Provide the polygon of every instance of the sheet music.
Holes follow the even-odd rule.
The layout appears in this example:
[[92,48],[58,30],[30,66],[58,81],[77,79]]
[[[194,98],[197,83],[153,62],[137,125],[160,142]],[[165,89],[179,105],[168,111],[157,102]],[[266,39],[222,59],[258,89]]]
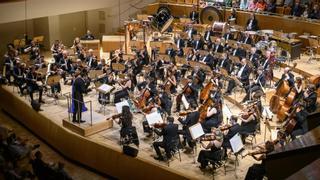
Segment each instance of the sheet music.
[[190,127],[189,128],[190,133],[192,137],[193,140],[194,138],[194,140],[200,137],[205,134],[203,130],[202,125],[199,123],[196,124]]
[[128,101],[126,100],[123,101],[115,104],[117,112],[120,113],[122,113],[122,107],[125,106],[129,106],[130,108]]
[[229,119],[231,119],[232,114],[233,115],[230,109],[227,105],[223,105],[223,114]]
[[230,140],[230,145],[231,143],[232,150],[234,153],[238,153],[239,151],[243,149],[244,146],[241,138],[239,133],[237,133],[237,134],[233,136]]
[[262,115],[263,116],[269,119],[272,119],[273,115],[274,114],[270,111],[269,106],[264,106],[263,110]]
[[114,87],[107,84],[101,84],[103,85],[99,86],[98,90],[101,92],[105,93],[109,93],[113,88]]
[[185,109],[189,109],[190,104],[188,102],[185,96],[183,94],[182,98],[182,102],[185,108]]
[[279,130],[275,129],[272,129],[271,132],[271,140],[273,141],[277,139],[277,134]]
[[156,111],[156,112],[151,113],[146,115],[146,117],[147,121],[150,126],[155,124],[158,123],[162,123],[163,121],[160,113]]

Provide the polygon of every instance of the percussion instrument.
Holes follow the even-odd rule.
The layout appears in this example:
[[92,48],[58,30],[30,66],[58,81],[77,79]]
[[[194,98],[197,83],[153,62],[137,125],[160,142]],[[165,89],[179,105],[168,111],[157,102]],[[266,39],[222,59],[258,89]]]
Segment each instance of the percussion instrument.
[[225,33],[227,29],[227,23],[225,22],[217,22],[217,21],[213,23],[213,28],[212,28],[214,32]]
[[161,8],[153,19],[151,23],[151,27],[158,31],[162,33],[166,31],[170,26],[174,19],[170,12],[167,8]]
[[219,21],[223,21],[223,17],[222,15],[217,8],[210,6],[209,6],[205,8],[200,12],[200,20],[202,24],[206,24],[211,25],[214,23],[212,22]]

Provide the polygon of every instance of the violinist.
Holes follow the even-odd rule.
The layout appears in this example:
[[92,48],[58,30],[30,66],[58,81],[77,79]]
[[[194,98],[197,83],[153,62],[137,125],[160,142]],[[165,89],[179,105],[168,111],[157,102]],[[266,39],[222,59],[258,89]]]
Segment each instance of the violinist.
[[[245,180],[257,179],[262,180],[263,178],[266,174],[266,170],[265,163],[266,155],[274,150],[274,146],[273,142],[269,141],[267,141],[263,147],[259,146],[257,147],[260,148],[256,150],[248,153],[250,155],[256,160],[259,161],[261,161],[261,164],[254,164],[250,167],[249,168],[246,175]],[[258,157],[257,155],[263,155]]]
[[62,56],[62,51],[63,43],[62,45],[61,41],[57,40],[56,39],[54,43],[51,47],[51,50],[53,58],[54,58],[56,63],[58,63],[60,59]]
[[266,79],[265,74],[262,67],[259,67],[257,72],[257,76],[253,83],[252,84],[245,87],[246,93],[246,95],[242,101],[242,102],[246,102],[250,98],[253,93],[258,91],[259,90],[265,89],[264,88],[266,83]]
[[74,52],[77,57],[78,58],[82,60],[86,59],[85,58],[82,53],[83,47],[80,41],[80,38],[78,37],[76,37],[73,42],[73,46],[70,48],[74,49]]
[[122,90],[120,90],[116,92],[115,91],[114,98],[114,103],[122,102],[121,101],[121,99],[124,99],[129,97],[128,91],[131,91],[132,89],[132,85],[131,76],[133,75],[129,75],[125,77],[126,78],[122,80],[118,80],[117,83],[120,85],[121,89]]
[[33,41],[31,41],[31,43],[29,47],[24,50],[27,54],[29,51],[30,55],[30,60],[34,60],[40,55],[40,51],[39,44]]
[[26,76],[26,79],[28,91],[32,102],[34,100],[33,98],[33,94],[35,91],[39,91],[39,103],[44,103],[43,99],[42,101],[43,87],[37,84],[38,78],[38,76],[35,70],[35,66],[31,66],[29,69],[29,71]]
[[190,149],[186,149],[187,154],[188,153],[191,152],[193,148],[194,148],[196,144],[194,140],[193,140],[189,130],[189,126],[190,127],[198,123],[200,116],[200,114],[198,110],[197,110],[187,113],[187,114],[185,118],[179,117],[178,121],[183,125],[183,140],[182,145],[185,146],[188,144],[189,148]]
[[163,140],[159,142],[153,142],[153,146],[157,154],[157,157],[153,157],[157,160],[163,161],[164,159],[164,158],[160,150],[160,147],[165,149],[166,156],[169,160],[171,157],[171,153],[170,151],[178,145],[179,141],[178,128],[178,124],[174,124],[174,118],[170,116],[168,117],[167,118],[167,125],[159,131],[160,130],[155,129],[155,133],[160,136],[163,136]]
[[303,98],[306,103],[306,109],[308,113],[312,113],[312,112],[316,111],[317,107],[317,98],[318,96],[316,90],[316,86],[312,84],[309,84],[306,91],[303,94]]
[[[55,63],[54,59],[53,59],[48,66],[47,77],[46,76],[47,80],[50,76],[58,75],[58,68],[56,64]],[[60,93],[61,91],[61,87],[60,83],[55,83],[57,84],[52,84],[51,87],[51,91],[54,96],[57,99],[58,98],[57,93]]]
[[254,107],[257,105],[252,105],[246,107],[244,112],[242,112],[239,118],[241,122],[241,124],[238,130],[238,132],[242,137],[243,140],[251,133],[255,132],[257,128],[257,126],[259,122],[259,115],[256,108]]
[[[220,129],[216,128],[211,128],[211,132],[210,134],[206,134],[205,137],[200,138],[201,145],[205,148],[205,150],[201,150],[198,156],[198,157],[197,161],[201,164],[199,168],[202,170],[204,170],[208,165],[208,160],[215,161],[220,161],[222,153],[225,150],[221,149],[221,148],[223,140],[223,134]],[[204,143],[206,141],[209,143]]]
[[[171,111],[172,105],[173,104],[171,98],[170,93],[166,92],[163,87],[162,89],[160,85],[160,87],[158,98],[160,99],[160,105],[161,109],[160,111],[164,112],[169,116],[171,115]],[[157,98],[158,97],[154,98],[157,99]]]

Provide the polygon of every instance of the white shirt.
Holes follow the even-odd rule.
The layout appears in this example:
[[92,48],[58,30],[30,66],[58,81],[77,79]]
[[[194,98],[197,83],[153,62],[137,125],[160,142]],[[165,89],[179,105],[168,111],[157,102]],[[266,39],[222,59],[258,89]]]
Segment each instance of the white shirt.
[[240,78],[243,72],[245,67],[247,66],[245,65],[243,65],[239,71],[237,75],[239,78]]

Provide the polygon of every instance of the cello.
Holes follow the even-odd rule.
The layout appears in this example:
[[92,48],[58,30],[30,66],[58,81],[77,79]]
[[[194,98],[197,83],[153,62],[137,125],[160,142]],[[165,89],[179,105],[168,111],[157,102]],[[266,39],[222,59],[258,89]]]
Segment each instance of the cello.
[[215,104],[215,102],[210,98],[208,98],[199,108],[200,117],[199,118],[199,122],[202,123],[204,122],[207,117],[207,111],[210,106],[214,106]]
[[209,98],[210,92],[214,86],[213,80],[211,78],[210,82],[207,83],[205,87],[201,90],[200,95],[200,101],[203,102],[204,102]]

